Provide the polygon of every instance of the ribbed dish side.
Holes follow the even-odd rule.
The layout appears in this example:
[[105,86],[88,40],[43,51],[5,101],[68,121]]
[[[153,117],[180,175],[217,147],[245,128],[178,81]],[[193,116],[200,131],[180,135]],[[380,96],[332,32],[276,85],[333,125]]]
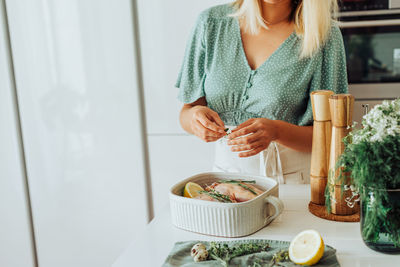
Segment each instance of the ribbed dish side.
[[176,226],[183,229],[204,234],[218,236],[229,237],[246,236],[258,230],[264,226],[264,217],[262,212],[259,211],[264,209],[259,207],[261,203],[252,203],[251,205],[228,208],[224,207],[214,207],[183,202],[171,199],[171,209],[172,223]]

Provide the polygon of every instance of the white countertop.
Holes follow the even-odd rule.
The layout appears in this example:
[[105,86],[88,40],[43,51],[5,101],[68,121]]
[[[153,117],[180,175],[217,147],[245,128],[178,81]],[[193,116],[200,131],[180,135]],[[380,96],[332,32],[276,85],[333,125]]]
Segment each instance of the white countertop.
[[[240,239],[270,239],[290,241],[298,232],[307,229],[314,229],[320,232],[324,240],[325,244],[329,245],[337,249],[337,257],[342,267],[375,267],[400,266],[400,255],[389,255],[376,252],[368,248],[361,239],[359,223],[349,223],[328,221],[317,217],[311,214],[308,210],[308,205],[310,197],[310,189],[309,185],[280,185],[280,197],[283,201],[285,205],[284,212],[268,226],[251,235]],[[169,207],[167,202],[164,211],[153,220],[143,232],[137,234],[135,238],[129,246],[114,263],[112,267],[120,267],[147,266],[151,267],[161,266],[172,248],[175,242],[179,241],[194,240],[232,240],[232,238],[217,238],[194,233],[175,228],[171,223]]]

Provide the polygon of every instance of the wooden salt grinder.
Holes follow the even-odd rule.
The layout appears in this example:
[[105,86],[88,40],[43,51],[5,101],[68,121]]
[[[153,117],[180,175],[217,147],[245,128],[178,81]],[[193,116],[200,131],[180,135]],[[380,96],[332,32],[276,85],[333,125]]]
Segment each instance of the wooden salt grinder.
[[320,205],[325,205],[325,189],[327,182],[329,162],[329,155],[331,140],[331,132],[332,128],[331,123],[331,117],[329,107],[329,97],[334,94],[333,91],[327,90],[313,91],[310,96],[312,105],[314,121],[313,130],[312,150],[310,174],[311,196],[311,202]]
[[[349,134],[350,130],[349,128],[352,124],[352,118],[354,102],[354,97],[350,94],[338,94],[330,96],[329,100],[332,123],[332,134],[329,167],[329,176],[328,181],[333,187],[333,196],[331,196],[331,209],[333,214],[340,215],[350,215],[356,213],[358,210],[358,205],[351,209],[345,201],[345,197],[351,196],[350,190],[342,192],[341,186],[341,182],[336,181],[336,179],[339,175],[340,170],[336,170],[336,164],[339,157],[344,152],[344,147],[343,138]],[[349,174],[347,174],[347,180],[349,178]],[[343,183],[348,184],[348,180]]]

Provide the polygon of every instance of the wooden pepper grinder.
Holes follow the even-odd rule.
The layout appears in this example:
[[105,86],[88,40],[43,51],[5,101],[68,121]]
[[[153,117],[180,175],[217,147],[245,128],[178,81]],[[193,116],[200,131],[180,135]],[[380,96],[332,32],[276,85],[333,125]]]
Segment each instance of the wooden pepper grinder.
[[310,174],[311,196],[311,202],[318,205],[325,205],[325,190],[327,182],[328,174],[331,139],[331,132],[332,128],[331,121],[331,116],[329,106],[329,97],[335,93],[329,90],[320,90],[310,93],[314,119],[313,130],[312,150]]
[[[346,204],[345,198],[351,196],[351,191],[349,190],[342,192],[342,183],[335,179],[339,176],[340,170],[336,169],[336,164],[339,157],[343,152],[345,147],[344,148],[343,138],[349,134],[350,130],[349,128],[352,124],[352,118],[354,102],[354,97],[350,94],[338,94],[330,96],[329,100],[331,117],[333,127],[332,128],[332,134],[330,154],[328,181],[333,188],[331,199],[331,210],[333,214],[340,215],[350,215],[356,213],[358,210],[358,206],[351,208]],[[344,183],[348,185],[349,174],[347,174]]]

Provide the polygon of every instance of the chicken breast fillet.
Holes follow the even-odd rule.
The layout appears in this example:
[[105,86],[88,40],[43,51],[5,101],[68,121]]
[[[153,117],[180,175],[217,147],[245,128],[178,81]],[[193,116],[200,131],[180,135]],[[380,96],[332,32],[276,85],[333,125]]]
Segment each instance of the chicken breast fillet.
[[250,184],[245,183],[241,183],[251,189],[258,194],[256,194],[256,195],[251,192],[238,184],[226,183],[214,183],[209,187],[212,188],[216,191],[222,194],[230,196],[238,202],[244,202],[252,199],[263,193],[263,191]]
[[[220,202],[222,202],[204,193],[202,193],[197,196],[193,198],[203,200],[209,201]],[[231,196],[229,195],[225,195],[230,198],[230,202],[232,203],[236,203],[237,202],[236,199],[235,199]]]
[[219,201],[208,195],[203,193],[202,193],[197,196],[193,198],[203,200],[210,201],[219,202]]

